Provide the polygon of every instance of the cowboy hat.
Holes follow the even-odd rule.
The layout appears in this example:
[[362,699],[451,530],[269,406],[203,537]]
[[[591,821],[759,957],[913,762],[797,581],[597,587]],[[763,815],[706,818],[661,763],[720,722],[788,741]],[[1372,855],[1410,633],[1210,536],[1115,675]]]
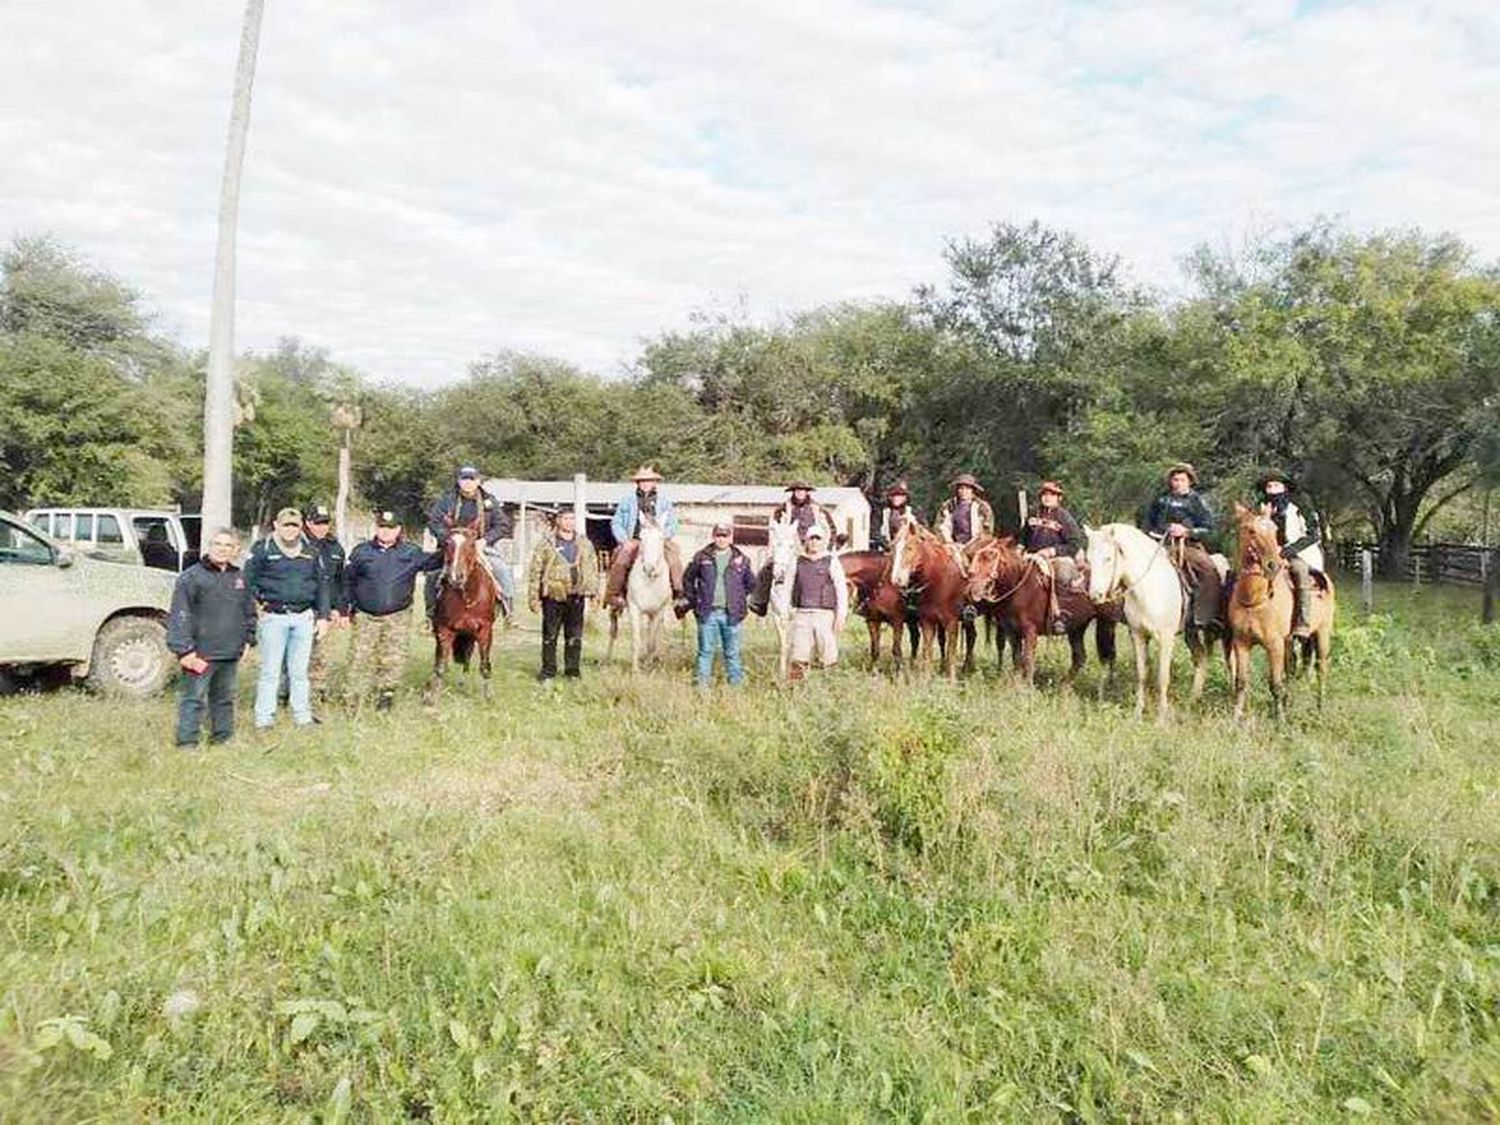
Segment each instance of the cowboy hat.
[[952,486],[955,490],[961,486],[967,486],[972,488],[977,492],[981,494],[985,494],[985,489],[972,474],[968,473],[961,474],[952,481]]
[[1168,480],[1172,476],[1178,473],[1183,473],[1187,475],[1193,485],[1197,485],[1198,479],[1196,471],[1192,464],[1184,461],[1175,463],[1167,470],[1166,477]]
[[1039,494],[1052,493],[1060,497],[1065,497],[1065,491],[1059,482],[1052,480],[1046,480],[1041,483],[1039,490]]
[[801,478],[797,478],[791,483],[785,486],[784,490],[789,492],[796,491],[814,491],[814,487]]
[[644,480],[659,481],[663,479],[660,473],[652,466],[648,464],[638,468],[630,478],[632,482],[639,482]]
[[907,482],[904,478],[898,480],[888,488],[886,493],[887,497],[893,496],[898,494],[903,495],[910,496],[910,490]]
[[1277,481],[1284,485],[1287,491],[1291,491],[1294,485],[1291,475],[1280,471],[1267,471],[1260,476],[1256,483],[1256,491],[1263,492],[1270,481]]

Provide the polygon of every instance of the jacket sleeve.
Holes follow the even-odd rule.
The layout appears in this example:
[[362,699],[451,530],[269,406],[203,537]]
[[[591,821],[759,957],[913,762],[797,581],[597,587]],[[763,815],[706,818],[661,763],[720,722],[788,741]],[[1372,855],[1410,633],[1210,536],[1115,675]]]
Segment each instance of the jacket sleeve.
[[979,526],[976,530],[975,538],[993,537],[994,533],[995,522],[993,508],[989,502],[982,500],[978,506],[980,515]]
[[175,584],[170,610],[166,643],[169,650],[180,657],[195,650],[194,621],[195,600],[191,587],[196,567],[180,574]]
[[512,516],[497,499],[493,511],[493,538],[486,537],[488,543],[493,544],[501,539],[513,538],[514,530],[514,521]]
[[635,520],[636,508],[635,500],[633,495],[628,495],[616,505],[611,521],[611,531],[616,544],[623,545],[630,540]]
[[952,505],[949,501],[943,505],[940,510],[935,530],[943,542],[947,543],[952,541]]
[[245,643],[250,646],[255,646],[258,639],[258,620],[256,602],[247,582],[242,594],[241,602],[243,615]]
[[492,505],[488,510],[485,522],[484,540],[487,545],[492,546],[501,539],[508,536],[508,517],[499,501],[491,497],[486,497]]
[[263,558],[262,544],[258,543],[247,553],[242,570],[242,574],[246,588],[252,600],[258,601],[260,597],[258,587]]
[[1201,540],[1210,536],[1214,529],[1214,520],[1205,500],[1200,495],[1195,497],[1192,513],[1191,537],[1196,540]]
[[342,579],[339,597],[343,613],[347,616],[352,616],[355,611],[355,591],[360,568],[363,560],[358,545],[345,560],[342,570]]
[[330,556],[319,551],[316,555],[317,591],[315,606],[315,616],[319,619],[325,619],[329,617],[334,605],[333,578]]
[[698,595],[698,587],[701,579],[704,562],[702,554],[695,554],[688,562],[684,569],[682,581],[683,587],[683,595],[691,604],[696,604]]
[[445,495],[437,500],[429,510],[427,520],[428,529],[440,543],[446,540],[449,534],[447,519],[451,514],[451,510],[448,504],[448,497]]
[[756,569],[749,557],[745,555],[745,565],[739,569],[740,581],[747,599],[753,594],[758,584],[758,578]]
[[1159,496],[1151,502],[1146,512],[1142,527],[1148,533],[1157,536],[1165,535],[1166,530],[1164,515],[1165,511],[1164,497]]
[[540,600],[540,585],[544,562],[544,552],[549,549],[549,544],[544,540],[534,545],[527,568],[525,580],[525,595],[529,608],[535,610]]
[[1291,558],[1308,548],[1321,542],[1321,525],[1316,511],[1310,508],[1304,512],[1299,505],[1298,512],[1302,517],[1305,529],[1304,534],[1295,541],[1287,543],[1282,549],[1281,554],[1286,558]]
[[669,539],[676,538],[678,531],[678,522],[675,507],[670,499],[664,496],[659,496],[658,510],[658,516],[665,535]]
[[417,572],[434,572],[442,569],[444,562],[444,553],[441,548],[428,552],[422,552],[420,548],[416,548],[420,554],[420,558],[416,563],[415,568]]
[[1058,554],[1070,557],[1077,555],[1085,547],[1080,526],[1071,513],[1063,510],[1060,521],[1063,526],[1063,541],[1058,550]]

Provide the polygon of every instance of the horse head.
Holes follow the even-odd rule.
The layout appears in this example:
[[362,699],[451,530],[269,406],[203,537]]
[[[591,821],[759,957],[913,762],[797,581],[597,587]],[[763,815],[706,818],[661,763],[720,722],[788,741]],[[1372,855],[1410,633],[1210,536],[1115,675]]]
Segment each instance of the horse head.
[[1236,570],[1240,576],[1263,575],[1267,580],[1274,579],[1282,564],[1275,524],[1269,517],[1237,502],[1234,509],[1237,528],[1238,554]]
[[450,532],[444,545],[444,576],[448,582],[459,588],[464,588],[474,567],[478,562],[478,546],[481,530],[478,524],[456,526],[450,518],[445,523]]
[[800,546],[797,528],[794,522],[787,520],[771,520],[768,529],[769,552],[772,571],[773,585],[779,585],[784,582],[789,581],[795,568]]
[[891,583],[905,589],[914,577],[922,572],[927,553],[926,548],[932,533],[905,523],[894,537],[890,571]]
[[1090,598],[1096,603],[1108,602],[1123,589],[1124,577],[1122,550],[1110,527],[1096,529],[1085,526],[1083,529],[1086,541],[1085,558],[1088,575],[1088,590]]
[[966,546],[964,553],[967,559],[969,571],[966,594],[968,600],[976,603],[995,599],[1005,541],[990,536]]
[[636,564],[648,578],[655,579],[661,572],[665,558],[665,535],[660,525],[653,516],[642,515],[638,534],[639,550]]

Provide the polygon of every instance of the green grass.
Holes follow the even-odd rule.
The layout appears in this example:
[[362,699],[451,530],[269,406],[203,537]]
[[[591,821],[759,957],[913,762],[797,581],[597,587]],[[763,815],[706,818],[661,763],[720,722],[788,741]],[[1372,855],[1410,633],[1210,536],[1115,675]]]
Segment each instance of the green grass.
[[[1260,676],[1254,722],[1233,725],[1218,668],[1206,700],[1166,732],[1130,720],[1123,682],[1104,705],[1048,687],[1031,694],[987,674],[966,684],[873,680],[852,666],[786,694],[768,686],[770,646],[756,630],[749,691],[700,695],[687,686],[682,640],[667,671],[639,678],[595,665],[603,641],[592,635],[582,684],[535,685],[534,633],[506,636],[491,704],[455,687],[432,713],[407,696],[398,710],[190,756],[170,749],[171,702],[119,706],[69,692],[0,701],[0,1118],[23,1121],[153,1118],[187,1120],[1122,1120],[1486,1119],[1500,1115],[1500,753],[1500,631],[1479,628],[1472,596],[1381,589],[1384,617],[1344,620],[1329,705],[1321,718],[1300,686],[1286,728],[1272,725]],[[1048,646],[1044,680],[1055,679],[1063,654]]]

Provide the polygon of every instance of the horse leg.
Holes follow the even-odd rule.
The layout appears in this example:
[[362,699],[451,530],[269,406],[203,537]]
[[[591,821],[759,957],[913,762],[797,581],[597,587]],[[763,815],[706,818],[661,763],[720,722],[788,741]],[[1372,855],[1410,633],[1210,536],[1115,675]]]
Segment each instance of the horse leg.
[[1171,664],[1176,635],[1166,634],[1158,638],[1158,725],[1166,726],[1170,716],[1169,689],[1171,674]]
[[1230,659],[1233,683],[1234,718],[1238,721],[1243,719],[1247,700],[1250,671],[1250,647],[1248,641],[1236,636],[1232,647]]
[[1149,666],[1149,652],[1148,641],[1145,634],[1132,629],[1131,635],[1135,653],[1136,677],[1136,698],[1134,714],[1138,720],[1144,717]]
[[971,675],[976,671],[975,658],[975,652],[978,633],[976,625],[973,621],[963,621],[962,626],[964,649],[963,674],[967,676]]
[[1316,647],[1317,703],[1320,713],[1324,707],[1331,644],[1332,618],[1330,614],[1313,636]]
[[1037,643],[1037,635],[1034,629],[1023,626],[1020,639],[1020,671],[1023,684],[1028,687],[1034,687],[1035,669],[1035,659]]
[[493,637],[493,625],[487,625],[481,631],[476,641],[479,652],[479,661],[482,697],[487,701],[491,698],[491,649]]
[[1104,675],[1100,677],[1097,694],[1098,701],[1103,703],[1107,687],[1113,687],[1116,673],[1116,642],[1114,622],[1106,620],[1102,617],[1095,617],[1094,622],[1096,654],[1101,664]]
[[880,622],[873,616],[866,619],[867,628],[869,636],[870,654],[870,671],[872,675],[878,673],[880,650],[879,642],[880,636]]
[[1193,661],[1193,675],[1190,696],[1191,701],[1195,703],[1200,699],[1206,682],[1207,666],[1207,644],[1203,634],[1195,629],[1189,629],[1186,633],[1186,642]]
[[425,702],[435,703],[444,681],[447,662],[451,659],[453,636],[444,629],[435,630],[435,649],[433,670],[424,694]]
[[1274,703],[1275,715],[1278,722],[1284,722],[1286,715],[1286,678],[1285,674],[1286,656],[1286,643],[1278,644],[1274,642],[1266,645],[1269,680]]
[[631,664],[632,672],[636,674],[640,673],[640,661],[643,638],[642,634],[643,628],[642,616],[639,610],[632,605],[629,610],[631,629]]
[[1067,635],[1070,651],[1070,661],[1069,668],[1063,684],[1070,690],[1073,688],[1075,679],[1086,661],[1086,651],[1084,639],[1087,626],[1086,621],[1084,626],[1071,630]]
[[[946,624],[946,647],[944,655],[944,665],[946,674],[950,682],[957,682],[959,663],[958,659],[961,625],[960,621],[956,619]],[[963,628],[964,638],[968,646],[968,654],[964,662],[965,673],[972,672],[972,638],[973,626],[970,624]]]

